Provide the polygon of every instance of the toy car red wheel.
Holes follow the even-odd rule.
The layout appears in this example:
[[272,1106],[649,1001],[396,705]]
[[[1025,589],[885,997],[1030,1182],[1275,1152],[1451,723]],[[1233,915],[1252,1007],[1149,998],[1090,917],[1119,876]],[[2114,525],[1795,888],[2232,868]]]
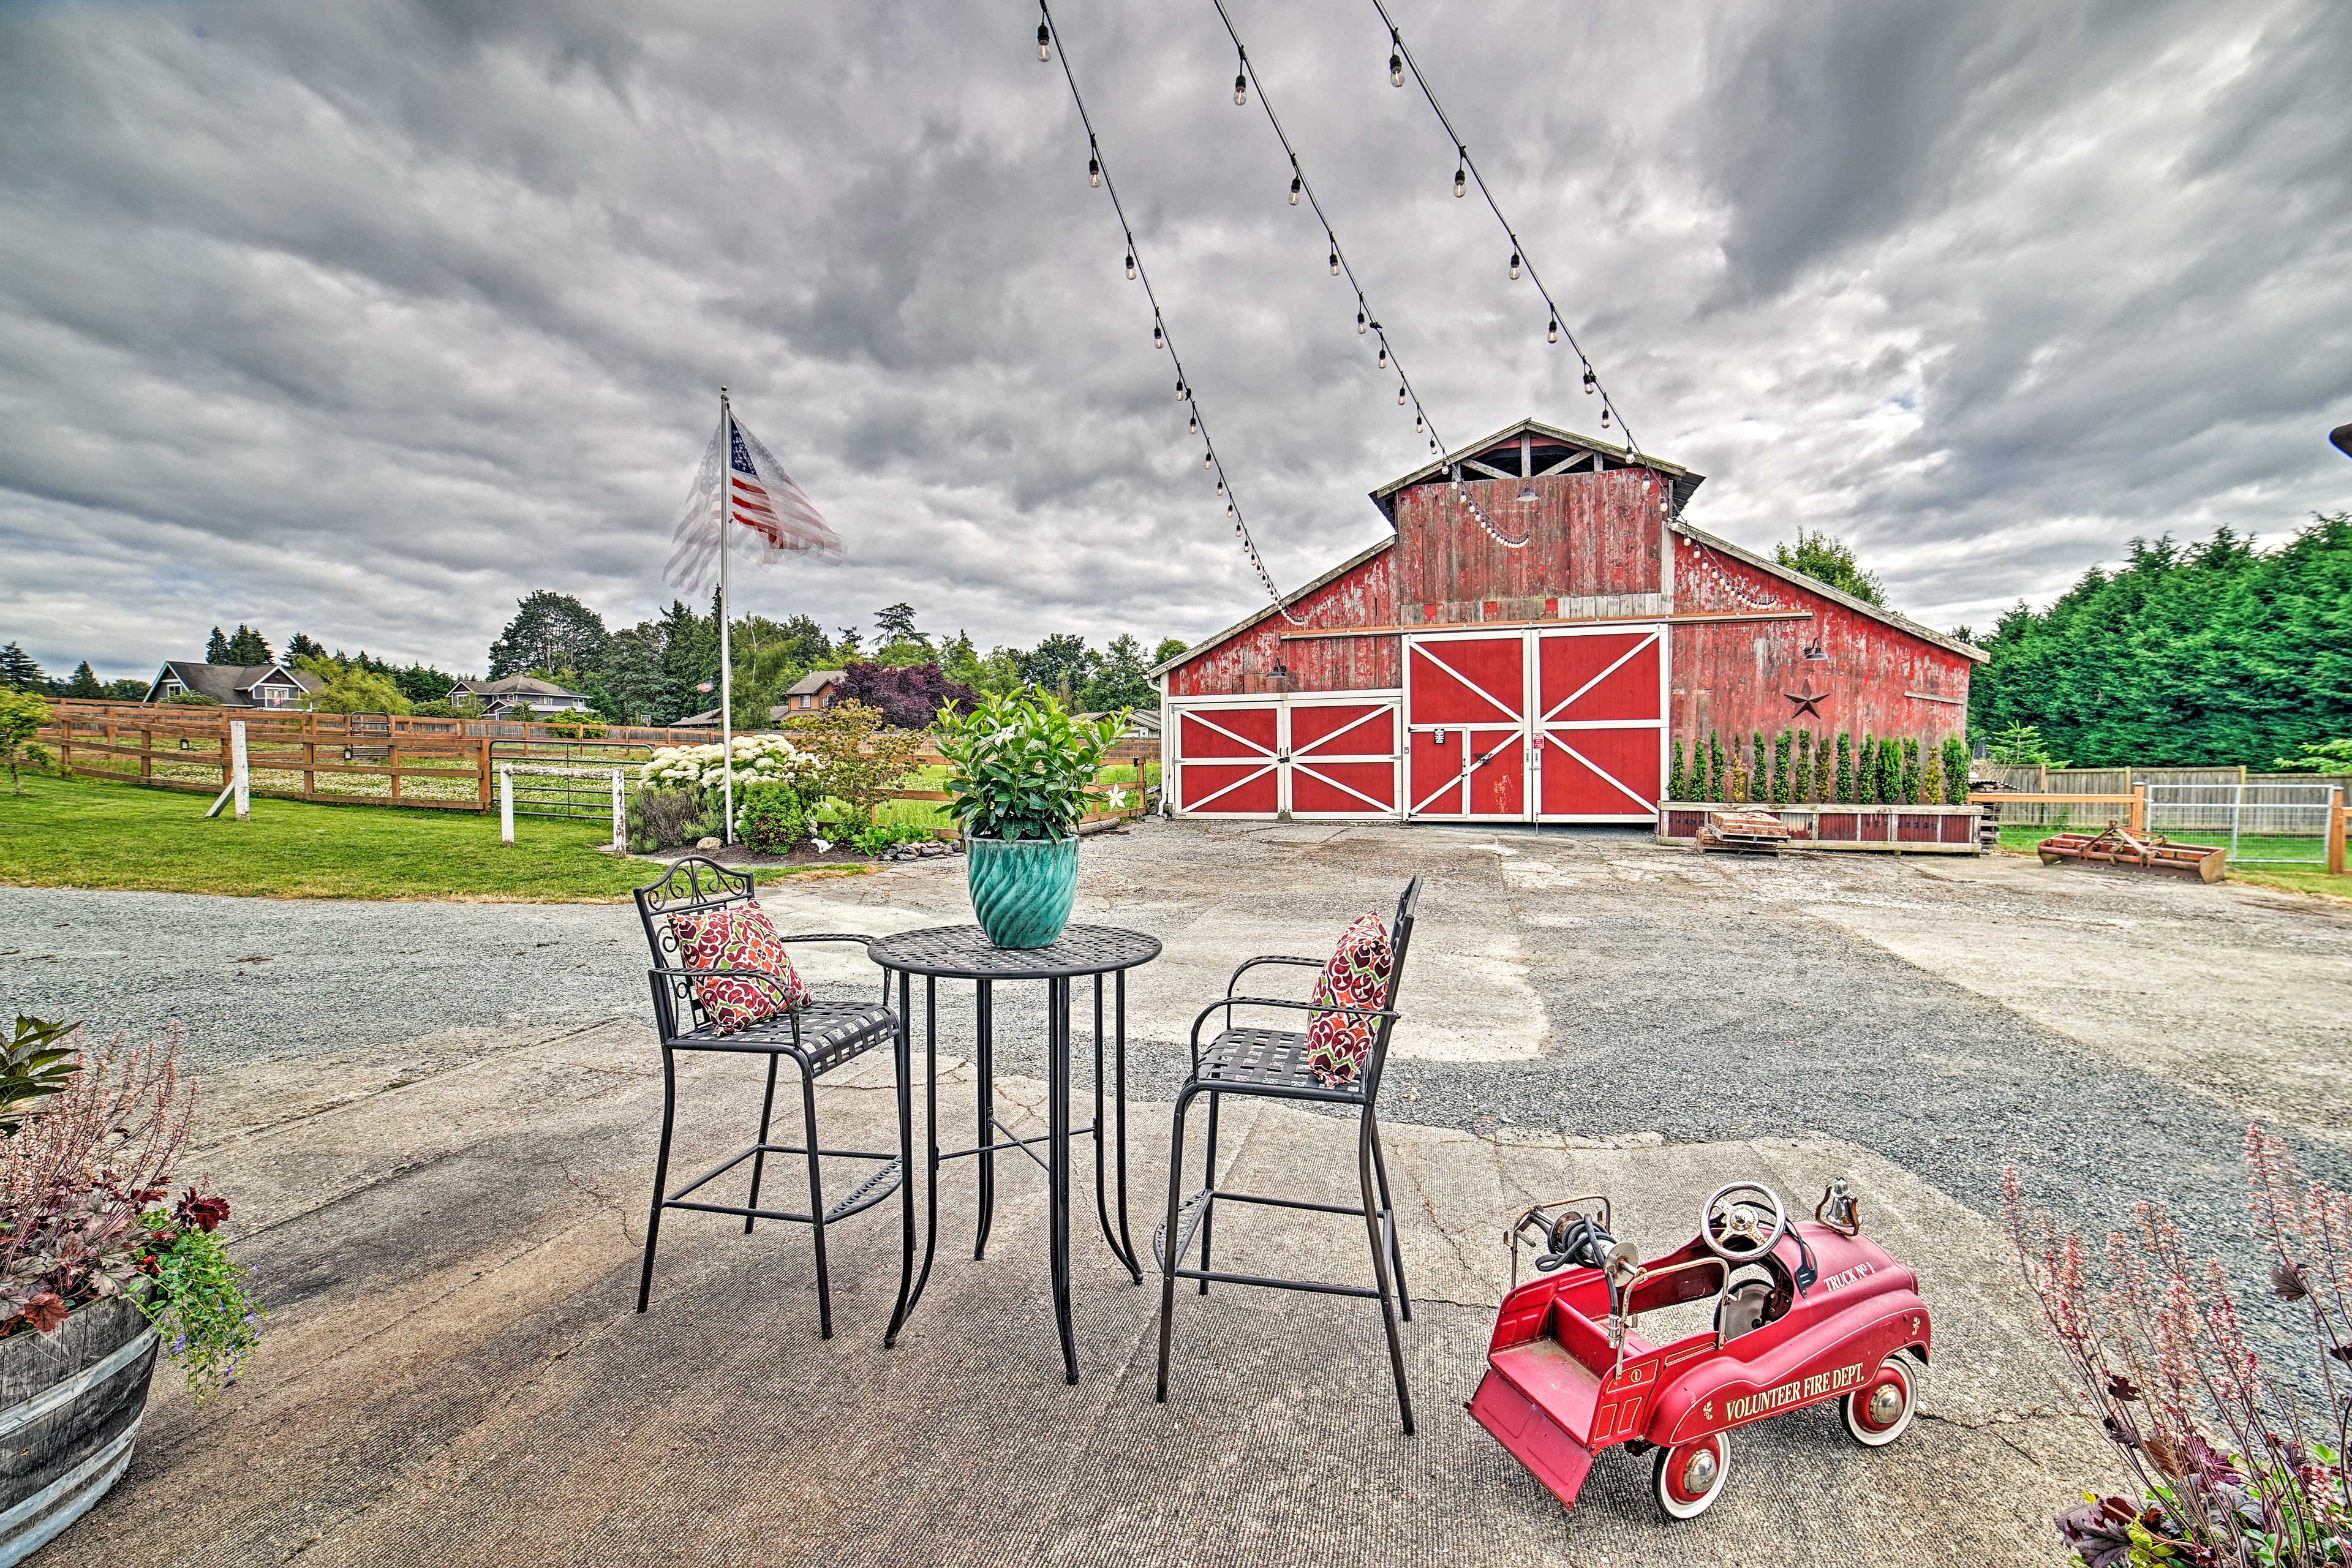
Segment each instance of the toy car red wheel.
[[1717,1498],[1728,1475],[1727,1436],[1718,1433],[1685,1444],[1659,1449],[1654,1463],[1654,1493],[1661,1510],[1671,1519],[1689,1520],[1706,1511]]
[[1916,1405],[1917,1367],[1908,1355],[1898,1352],[1885,1360],[1867,1385],[1845,1396],[1841,1405],[1845,1427],[1855,1441],[1867,1447],[1885,1447],[1901,1436],[1911,1422]]

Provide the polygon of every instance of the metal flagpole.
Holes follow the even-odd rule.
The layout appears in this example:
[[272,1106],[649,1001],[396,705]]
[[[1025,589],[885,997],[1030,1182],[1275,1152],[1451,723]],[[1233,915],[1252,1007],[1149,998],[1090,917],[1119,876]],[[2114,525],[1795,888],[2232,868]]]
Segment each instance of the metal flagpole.
[[719,477],[719,647],[721,662],[719,719],[722,736],[722,783],[724,822],[721,843],[731,846],[733,816],[731,721],[731,664],[729,623],[730,616],[729,598],[729,542],[731,494],[731,458],[734,438],[727,389],[722,384],[720,390],[721,416],[721,469]]

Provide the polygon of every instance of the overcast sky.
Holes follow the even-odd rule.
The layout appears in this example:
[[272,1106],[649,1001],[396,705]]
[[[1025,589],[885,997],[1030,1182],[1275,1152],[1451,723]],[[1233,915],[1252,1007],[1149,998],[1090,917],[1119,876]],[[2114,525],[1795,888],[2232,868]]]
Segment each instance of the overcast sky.
[[[1040,65],[1022,0],[833,4],[410,0],[162,5],[0,3],[0,628],[52,668],[143,674],[224,623],[472,670],[520,594],[564,589],[625,626],[667,600],[658,573],[722,383],[847,542],[843,565],[793,564],[741,580],[737,608],[863,626],[896,599],[982,642],[1206,633],[1259,602],[1185,425],[1059,69]],[[1706,473],[1692,521],[1758,549],[1812,526],[1847,537],[1912,615],[1980,628],[2018,596],[2042,602],[2134,535],[2289,531],[2311,510],[2352,506],[2352,468],[2324,439],[2352,410],[2352,29],[2328,0],[2033,5],[1397,2],[1407,37],[1645,448]],[[1259,107],[1232,104],[1233,49],[1208,0],[1062,0],[1058,22],[1175,335],[1271,570],[1289,586],[1381,535],[1366,492],[1425,456],[1370,350]],[[1228,0],[1379,315],[1450,443],[1529,415],[1590,431],[1598,416],[1489,214],[1451,195],[1454,153],[1417,93],[1387,84],[1388,40],[1368,0]]]

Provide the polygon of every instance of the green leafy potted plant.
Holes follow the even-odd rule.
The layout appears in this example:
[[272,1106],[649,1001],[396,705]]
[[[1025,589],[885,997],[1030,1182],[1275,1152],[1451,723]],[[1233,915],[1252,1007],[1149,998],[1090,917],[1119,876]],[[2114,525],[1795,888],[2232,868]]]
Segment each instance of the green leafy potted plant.
[[978,921],[993,944],[1010,949],[1045,946],[1058,938],[1073,907],[1076,872],[1076,832],[1104,756],[1126,726],[1124,712],[1090,721],[1073,718],[1053,696],[1025,691],[990,697],[963,715],[942,709],[938,724],[940,749],[949,761],[949,810],[966,834],[968,887]]

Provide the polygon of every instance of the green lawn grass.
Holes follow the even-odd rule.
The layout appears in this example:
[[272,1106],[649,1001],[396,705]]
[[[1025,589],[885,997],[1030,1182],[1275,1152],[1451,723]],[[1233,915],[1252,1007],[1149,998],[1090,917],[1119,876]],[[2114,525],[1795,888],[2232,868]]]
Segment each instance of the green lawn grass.
[[[596,852],[610,837],[603,824],[519,817],[514,846],[501,845],[496,815],[255,799],[248,822],[203,817],[209,795],[45,775],[26,775],[22,798],[0,791],[0,885],[73,887],[298,898],[430,899],[534,901],[609,901],[654,879],[659,868]],[[772,880],[785,871],[762,868],[760,878]]]

